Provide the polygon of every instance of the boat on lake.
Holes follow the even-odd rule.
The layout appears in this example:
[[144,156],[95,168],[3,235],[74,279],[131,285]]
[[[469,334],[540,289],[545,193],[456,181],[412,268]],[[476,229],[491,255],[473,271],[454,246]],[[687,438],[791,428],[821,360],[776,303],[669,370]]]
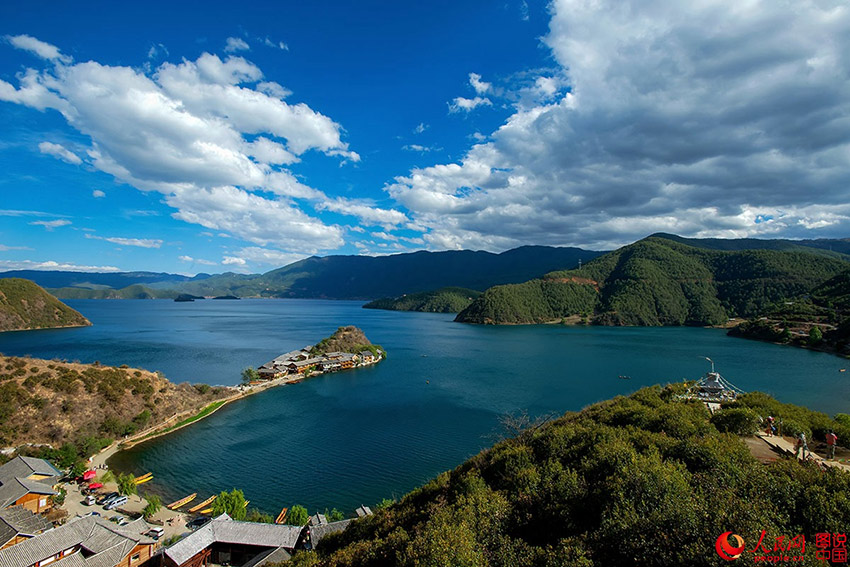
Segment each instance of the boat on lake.
[[199,504],[189,509],[189,513],[194,513],[206,507],[214,501],[217,497],[217,495],[213,495]]
[[167,508],[174,510],[183,506],[187,504],[193,500],[197,497],[197,493],[192,493],[192,494],[174,502],[168,505],[167,504]]

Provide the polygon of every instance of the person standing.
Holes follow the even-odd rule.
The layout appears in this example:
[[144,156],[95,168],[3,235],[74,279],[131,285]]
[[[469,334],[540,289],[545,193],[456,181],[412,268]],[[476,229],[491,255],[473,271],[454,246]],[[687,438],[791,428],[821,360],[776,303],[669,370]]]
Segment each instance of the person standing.
[[834,460],[836,446],[838,438],[837,437],[833,430],[829,430],[826,435],[827,451],[827,458],[830,460]]
[[802,457],[804,461],[810,453],[808,448],[805,434],[802,432],[797,433],[797,440],[795,446],[795,451],[794,455],[797,459],[802,449]]

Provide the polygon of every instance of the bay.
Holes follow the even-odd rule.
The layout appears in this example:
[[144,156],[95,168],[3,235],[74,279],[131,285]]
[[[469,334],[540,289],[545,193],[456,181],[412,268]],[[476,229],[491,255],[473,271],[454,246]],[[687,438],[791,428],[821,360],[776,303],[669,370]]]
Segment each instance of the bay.
[[850,411],[850,377],[837,371],[848,362],[833,355],[728,337],[723,330],[692,328],[623,328],[542,326],[497,327],[456,324],[452,315],[363,310],[359,301],[290,300],[198,301],[194,302],[77,300],[67,302],[91,320],[93,327],[0,334],[0,353],[140,367],[164,372],[170,380],[235,385],[244,366],[257,366],[286,351],[313,344],[342,325],[359,325],[371,340],[386,347],[389,359],[374,367],[316,377],[247,398],[190,427],[115,455],[109,464],[118,471],[153,472],[156,479],[145,487],[169,500],[197,491],[202,496],[234,487],[243,489],[252,505],[272,514],[296,502],[313,511],[336,507],[350,513],[356,506],[400,496],[494,443],[501,414],[527,410],[531,415],[560,414],[649,385],[700,377],[709,367],[703,356],[714,358],[721,373],[742,389],[766,391],[781,400],[831,413]]

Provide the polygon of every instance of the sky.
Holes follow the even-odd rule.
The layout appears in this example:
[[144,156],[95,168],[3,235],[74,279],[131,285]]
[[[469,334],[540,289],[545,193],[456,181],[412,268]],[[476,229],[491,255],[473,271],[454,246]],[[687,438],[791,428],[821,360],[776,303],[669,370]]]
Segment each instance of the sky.
[[850,234],[850,9],[840,1],[720,0],[683,2],[614,0],[371,2],[208,2],[201,3],[5,2],[0,12],[0,269],[146,270],[182,273],[263,272],[312,255],[397,253],[418,250],[476,249],[497,252],[529,244],[611,249],[660,231],[691,237],[844,238]]

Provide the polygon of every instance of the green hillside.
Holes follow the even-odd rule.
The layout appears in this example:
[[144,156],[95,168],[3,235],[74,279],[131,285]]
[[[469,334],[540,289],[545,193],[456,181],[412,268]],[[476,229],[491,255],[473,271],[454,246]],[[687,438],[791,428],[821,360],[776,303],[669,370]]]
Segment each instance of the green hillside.
[[573,316],[587,316],[593,323],[611,325],[701,325],[722,323],[732,316],[753,317],[781,300],[802,295],[848,268],[846,261],[819,252],[763,250],[724,251],[693,247],[662,237],[649,237],[588,262],[580,269],[552,272],[540,279],[513,286],[500,286],[489,289],[456,318],[462,322],[503,324],[549,322]]
[[49,291],[58,298],[65,299],[172,299],[178,296],[178,292],[171,290],[159,290],[140,284],[134,284],[120,289],[102,288],[95,289],[76,287],[50,288]]
[[[750,551],[765,529],[771,550],[776,537],[806,534],[805,559],[794,564],[819,565],[812,542],[816,532],[843,532],[850,523],[850,473],[785,459],[762,465],[737,435],[754,433],[759,416],[773,415],[785,424],[785,430],[802,430],[821,440],[826,428],[835,428],[839,435],[850,434],[850,429],[822,414],[778,402],[762,394],[750,394],[712,417],[701,403],[673,401],[685,386],[647,387],[626,398],[621,396],[540,426],[522,427],[522,421],[512,424],[519,435],[498,444],[370,516],[353,522],[344,533],[325,537],[314,552],[294,555],[292,566],[462,566],[466,567],[539,566],[706,566],[727,564],[714,551],[718,535],[730,530],[742,536]],[[749,552],[740,561],[753,561]]]
[[850,271],[846,271],[828,280],[815,288],[812,292],[812,300],[820,305],[834,308],[845,311],[850,310]]
[[415,293],[394,298],[384,298],[375,300],[364,305],[363,308],[403,311],[431,312],[444,313],[457,313],[468,307],[474,299],[481,295],[481,292],[465,288],[451,287],[446,287],[433,291]]
[[84,316],[61,302],[34,283],[28,280],[17,278],[5,278],[0,280],[0,331],[39,329],[76,326],[86,326],[91,324]]

